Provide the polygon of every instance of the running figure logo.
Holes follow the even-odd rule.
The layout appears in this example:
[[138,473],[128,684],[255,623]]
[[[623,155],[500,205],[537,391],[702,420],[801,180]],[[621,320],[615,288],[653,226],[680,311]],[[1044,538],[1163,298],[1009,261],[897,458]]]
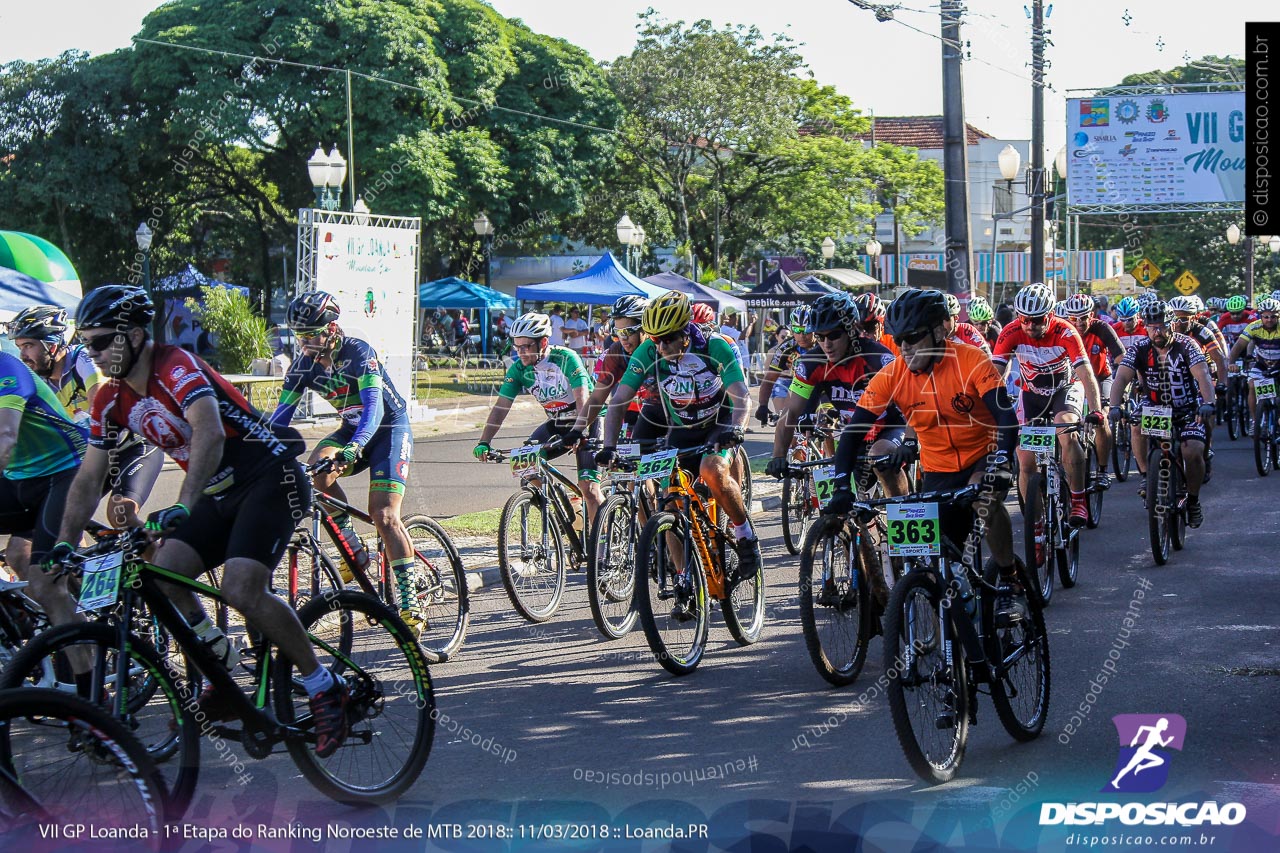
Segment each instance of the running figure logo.
[[1169,749],[1182,750],[1186,732],[1186,721],[1182,716],[1175,714],[1126,714],[1113,717],[1113,722],[1117,728],[1120,744],[1115,776],[1103,790],[1109,792],[1147,793],[1157,790],[1167,782],[1169,767]]

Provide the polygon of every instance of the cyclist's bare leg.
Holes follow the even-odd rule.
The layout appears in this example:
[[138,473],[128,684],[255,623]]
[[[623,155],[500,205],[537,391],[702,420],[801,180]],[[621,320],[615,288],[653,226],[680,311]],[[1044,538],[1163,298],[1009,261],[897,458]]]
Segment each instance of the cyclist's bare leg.
[[[320,491],[348,503],[347,497],[339,482],[341,471],[331,470],[322,474],[318,474],[313,477],[313,484]],[[308,464],[313,464],[324,459],[330,459],[337,456],[341,449],[333,446],[317,446],[310,455]]]
[[1182,443],[1181,450],[1186,474],[1188,493],[1194,497],[1198,497],[1204,479],[1205,467],[1204,453],[1205,447],[1204,443],[1196,440],[1187,440]]
[[131,499],[113,493],[109,496],[105,512],[108,522],[113,528],[122,529],[140,527],[144,526],[144,520],[139,516],[140,505]]
[[578,487],[582,494],[583,500],[587,514],[586,528],[588,531],[593,523],[600,505],[604,500],[598,483],[592,480],[578,480]]
[[730,461],[717,454],[710,454],[703,457],[700,468],[700,476],[707,485],[716,501],[734,525],[742,525],[748,520],[740,486],[730,475]]
[[1015,451],[1018,456],[1018,484],[1019,494],[1023,495],[1024,502],[1028,493],[1028,484],[1031,473],[1037,470],[1037,459],[1035,454],[1029,451],[1024,451],[1020,449]]
[[1102,424],[1095,426],[1094,431],[1094,438],[1095,448],[1099,465],[1104,470],[1110,464],[1111,442],[1110,424],[1105,420]]
[[[1058,440],[1061,446],[1063,464],[1070,489],[1074,492],[1082,492],[1086,486],[1085,457],[1081,443],[1075,433],[1065,433],[1058,431]],[[1079,424],[1081,418],[1073,412],[1059,412],[1055,417],[1055,424],[1060,426],[1065,425]]]
[[1134,458],[1136,462],[1140,460],[1139,469],[1139,473],[1145,477],[1145,469],[1148,450],[1148,444],[1147,437],[1141,433],[1139,429],[1134,428],[1133,432],[1132,443]]
[[[900,497],[909,493],[909,482],[904,468],[898,467],[891,470],[883,470],[876,468],[876,475],[886,496],[891,497]],[[884,439],[876,441],[871,447],[870,456],[880,456],[894,452],[900,445]]]
[[402,495],[395,492],[378,490],[369,492],[369,513],[380,538],[384,544],[389,562],[410,558],[413,554],[412,546],[401,518]]

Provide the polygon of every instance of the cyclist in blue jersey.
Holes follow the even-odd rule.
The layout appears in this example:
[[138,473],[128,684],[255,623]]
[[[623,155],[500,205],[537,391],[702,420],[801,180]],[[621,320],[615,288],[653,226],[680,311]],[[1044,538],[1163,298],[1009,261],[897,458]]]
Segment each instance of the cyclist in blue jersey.
[[[285,376],[279,404],[271,419],[273,425],[288,425],[304,391],[313,389],[336,407],[343,417],[343,425],[316,445],[310,460],[336,459],[334,471],[316,476],[314,483],[322,492],[347,500],[337,478],[370,469],[369,513],[386,548],[400,596],[402,619],[418,637],[425,625],[412,606],[411,571],[414,564],[413,548],[400,516],[412,455],[413,437],[405,401],[394,388],[374,348],[365,341],[344,335],[337,321],[341,311],[334,297],[319,290],[295,298],[287,309],[286,323],[297,335],[303,353]],[[334,517],[361,562],[369,559],[346,513]],[[344,582],[352,579],[344,561],[341,567]]]
[[55,580],[52,575],[28,571],[34,555],[37,560],[54,547],[68,492],[87,447],[87,432],[75,423],[56,397],[52,389],[16,357],[0,351],[0,499],[0,534],[11,535],[5,555],[7,562],[19,577],[30,581],[29,592],[44,609],[52,624],[59,625],[76,619],[75,604],[67,590],[65,579]]

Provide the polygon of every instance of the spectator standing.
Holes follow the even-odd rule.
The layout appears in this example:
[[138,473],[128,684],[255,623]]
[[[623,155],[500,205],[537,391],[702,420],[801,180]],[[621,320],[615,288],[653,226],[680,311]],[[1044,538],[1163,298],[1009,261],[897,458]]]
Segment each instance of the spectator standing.
[[563,332],[565,339],[565,346],[581,355],[586,346],[587,341],[588,323],[581,318],[579,309],[575,307],[570,309],[568,319],[564,321]]
[[559,306],[552,308],[549,319],[551,324],[551,335],[549,340],[550,346],[563,346],[565,341],[563,328],[565,324],[565,320],[562,314],[562,308]]

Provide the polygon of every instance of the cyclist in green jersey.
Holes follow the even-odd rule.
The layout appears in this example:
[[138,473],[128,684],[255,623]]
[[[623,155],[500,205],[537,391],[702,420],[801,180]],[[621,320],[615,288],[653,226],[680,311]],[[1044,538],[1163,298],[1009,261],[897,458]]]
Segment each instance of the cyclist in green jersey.
[[[648,378],[654,381],[669,423],[668,446],[683,449],[714,443],[718,450],[704,456],[696,471],[733,524],[739,563],[737,579],[754,577],[761,564],[760,545],[749,521],[740,486],[731,474],[732,450],[743,443],[749,412],[750,396],[735,348],[721,337],[706,337],[692,321],[692,312],[687,295],[672,291],[655,298],[643,313],[642,330],[650,337],[637,348],[609,408],[605,426],[605,437],[616,436],[630,402]],[[595,461],[606,465],[616,454],[616,447],[606,445]]]

